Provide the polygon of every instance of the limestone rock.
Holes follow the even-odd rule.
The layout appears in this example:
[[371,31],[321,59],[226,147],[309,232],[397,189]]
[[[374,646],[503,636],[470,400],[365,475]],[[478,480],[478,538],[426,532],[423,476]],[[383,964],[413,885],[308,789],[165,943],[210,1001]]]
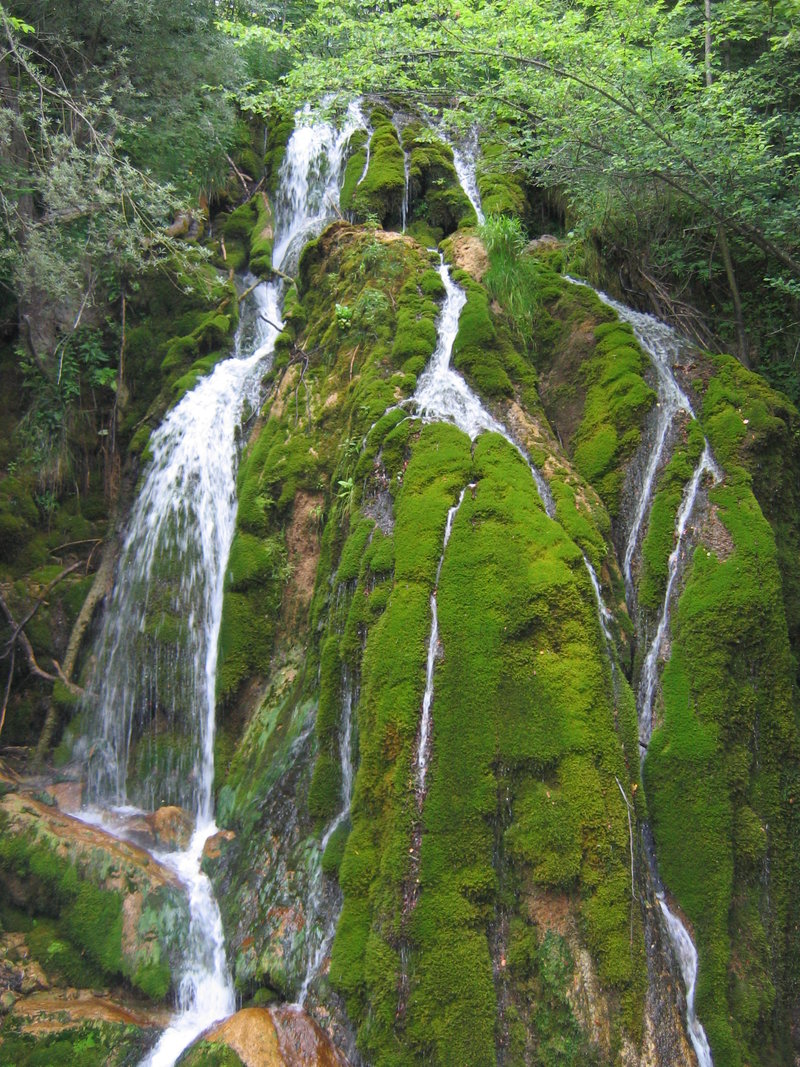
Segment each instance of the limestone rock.
[[[173,969],[180,959],[182,932],[188,927],[188,907],[183,888],[175,875],[134,844],[114,837],[24,793],[16,792],[0,797],[0,891],[13,906],[63,923],[62,936],[113,980],[124,978],[154,1000],[166,996],[171,985]],[[30,973],[23,991],[42,987],[41,976]]]
[[193,826],[193,821],[189,813],[177,806],[171,805],[162,807],[146,817],[146,821],[153,833],[156,845],[171,850],[184,849],[188,844],[191,837]]
[[275,1008],[252,1007],[243,1009],[209,1030],[185,1052],[178,1062],[181,1067],[200,1067],[213,1049],[225,1046],[237,1055],[244,1067],[347,1067],[347,1062],[318,1024],[303,1010],[293,1005],[283,1005]]

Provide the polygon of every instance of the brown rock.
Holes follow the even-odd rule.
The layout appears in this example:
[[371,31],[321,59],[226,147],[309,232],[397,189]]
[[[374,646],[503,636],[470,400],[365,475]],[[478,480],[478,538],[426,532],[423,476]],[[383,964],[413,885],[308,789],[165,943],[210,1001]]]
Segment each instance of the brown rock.
[[203,853],[204,859],[214,860],[218,859],[222,850],[223,843],[233,840],[236,836],[235,832],[231,830],[222,830],[208,838],[204,846]]
[[101,998],[88,991],[68,989],[54,992],[40,992],[18,999],[13,1006],[11,1014],[19,1031],[40,1035],[57,1032],[89,1022],[120,1023],[142,1027],[167,1027],[171,1013],[167,1010],[146,1008],[139,1004],[128,1005],[116,1002],[105,996]]
[[206,1032],[200,1041],[225,1044],[238,1055],[245,1067],[347,1067],[347,1061],[335,1047],[328,1036],[306,1012],[294,1006],[285,1005],[271,1009],[254,1007],[243,1009]]
[[457,232],[449,239],[449,248],[456,266],[470,274],[477,281],[481,281],[489,268],[489,259],[485,248],[479,237],[475,234],[464,234]]
[[178,806],[163,806],[150,815],[146,816],[146,822],[151,829],[157,845],[170,850],[184,849],[188,845],[193,829],[193,821],[188,812]]
[[69,781],[45,786],[47,792],[55,800],[58,807],[65,812],[74,812],[80,810],[82,805],[83,789],[83,783],[79,781]]
[[525,253],[534,253],[538,251],[553,249],[560,247],[560,241],[552,235],[545,234],[529,242],[525,248]]
[[293,1005],[280,1005],[269,1010],[275,1025],[284,1064],[288,1067],[301,1067],[306,1064],[315,1067],[347,1067],[347,1061],[322,1028],[303,1010]]

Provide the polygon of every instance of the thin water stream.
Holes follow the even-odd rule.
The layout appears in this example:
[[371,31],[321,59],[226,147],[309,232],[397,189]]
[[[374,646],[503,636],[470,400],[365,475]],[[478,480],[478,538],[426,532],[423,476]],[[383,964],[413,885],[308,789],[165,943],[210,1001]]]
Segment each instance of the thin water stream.
[[[351,677],[348,667],[343,664],[341,682],[342,704],[342,721],[339,743],[339,749],[342,777],[340,809],[328,825],[323,835],[315,858],[316,868],[312,873],[310,894],[305,909],[307,926],[319,920],[322,910],[323,885],[322,858],[332,837],[349,817],[355,769],[353,757],[353,711],[358,702],[358,690]],[[335,935],[338,918],[338,909],[327,915],[321,935],[315,945],[313,938],[309,943],[305,971],[297,1001],[299,1007],[305,1006],[310,987],[330,950]]]
[[[595,289],[602,302],[613,309],[621,320],[630,323],[643,350],[648,356],[656,374],[657,399],[657,420],[632,521],[627,534],[623,566],[629,605],[633,608],[635,600],[632,564],[643,530],[649,517],[657,476],[664,463],[669,437],[676,418],[681,413],[695,419],[691,403],[675,379],[673,367],[686,342],[669,326],[650,315],[634,311]],[[644,763],[652,732],[653,701],[659,680],[658,663],[663,643],[669,628],[670,612],[690,518],[694,510],[704,476],[709,475],[716,484],[722,477],[706,439],[703,451],[684,493],[676,518],[673,550],[669,556],[667,583],[654,634],[647,648],[637,692],[637,708],[641,759]],[[683,922],[669,907],[655,867],[655,858],[651,849],[644,849],[653,868],[656,894],[663,920],[686,989],[687,1031],[700,1067],[713,1067],[713,1060],[705,1032],[696,1015],[694,1001],[698,964],[697,951]],[[587,285],[578,279],[568,278],[574,284]]]
[[467,491],[475,488],[475,483],[470,483],[461,490],[457,503],[448,510],[441,554],[437,568],[434,586],[430,598],[432,624],[429,638],[426,669],[426,685],[423,700],[416,765],[416,789],[418,806],[421,808],[425,792],[425,785],[430,753],[431,719],[431,711],[434,689],[434,671],[438,648],[438,627],[437,590],[444,561],[445,553],[452,531],[454,519],[463,502]]

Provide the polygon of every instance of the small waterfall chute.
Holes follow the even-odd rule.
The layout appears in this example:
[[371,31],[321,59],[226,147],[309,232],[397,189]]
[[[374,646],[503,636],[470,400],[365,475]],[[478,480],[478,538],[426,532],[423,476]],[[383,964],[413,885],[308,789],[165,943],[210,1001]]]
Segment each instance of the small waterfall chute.
[[484,225],[486,221],[477,180],[476,168],[479,149],[477,129],[473,128],[465,139],[459,144],[448,141],[453,153],[454,165],[458,179],[464,192],[472,205],[479,225]]

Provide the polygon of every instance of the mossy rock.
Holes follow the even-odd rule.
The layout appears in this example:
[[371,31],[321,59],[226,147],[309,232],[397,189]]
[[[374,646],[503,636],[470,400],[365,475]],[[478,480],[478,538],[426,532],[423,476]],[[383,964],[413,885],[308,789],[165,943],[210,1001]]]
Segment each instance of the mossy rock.
[[349,205],[358,219],[376,218],[384,229],[399,229],[405,186],[405,158],[395,130],[390,120],[373,111],[373,132],[370,139],[370,158],[368,170],[362,182],[354,189]]
[[421,222],[444,237],[461,226],[477,224],[475,212],[458,179],[453,162],[453,153],[451,148],[419,123],[411,123],[403,129],[403,147],[409,155],[409,219],[411,227]]

